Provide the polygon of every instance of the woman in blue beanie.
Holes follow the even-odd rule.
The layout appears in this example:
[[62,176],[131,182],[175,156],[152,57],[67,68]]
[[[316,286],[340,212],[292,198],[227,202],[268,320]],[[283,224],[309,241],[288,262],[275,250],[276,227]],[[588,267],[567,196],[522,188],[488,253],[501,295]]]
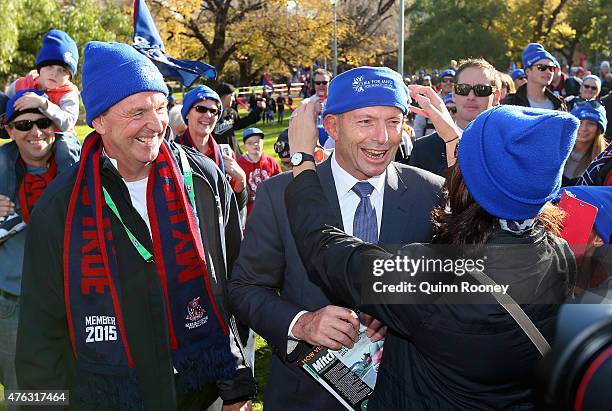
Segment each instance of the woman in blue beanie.
[[575,186],[579,179],[591,162],[605,150],[608,144],[604,136],[607,124],[606,114],[605,110],[601,104],[594,100],[578,103],[570,113],[580,120],[580,125],[576,141],[564,167],[562,185],[565,186]]
[[[371,315],[389,327],[376,387],[368,405],[369,410],[535,409],[530,377],[535,364],[552,341],[559,304],[572,297],[576,271],[575,260],[566,242],[558,237],[561,222],[560,211],[550,203],[560,188],[562,167],[573,145],[579,124],[577,119],[566,113],[522,107],[498,106],[481,113],[464,131],[458,150],[458,164],[452,168],[446,181],[448,205],[434,210],[432,217],[437,231],[433,243],[451,245],[443,250],[430,245],[414,244],[403,246],[400,256],[424,264],[442,256],[458,263],[469,257],[487,255],[478,273],[468,274],[455,263],[450,270],[438,268],[428,274],[422,269],[408,273],[395,263],[397,256],[378,246],[366,243],[344,233],[321,188],[314,166],[308,160],[293,168],[294,179],[287,188],[285,195],[288,216],[297,247],[312,280],[318,284],[332,301]],[[480,287],[508,284],[506,296],[519,303],[538,332],[531,340],[508,312],[487,292],[478,295],[455,292],[453,286],[464,282]],[[430,115],[446,144],[455,144],[458,139],[442,100],[422,87],[410,86],[424,113]],[[291,151],[312,153],[316,138],[313,107],[307,105],[299,108],[289,132]],[[374,125],[369,129],[372,133],[383,129]],[[468,251],[458,249],[462,246],[472,246]]]

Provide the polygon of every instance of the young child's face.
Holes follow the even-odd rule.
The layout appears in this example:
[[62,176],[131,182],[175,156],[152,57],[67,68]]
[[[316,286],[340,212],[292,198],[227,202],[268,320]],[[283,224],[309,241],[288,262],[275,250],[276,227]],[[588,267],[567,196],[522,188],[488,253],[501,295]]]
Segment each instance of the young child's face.
[[70,82],[71,76],[69,71],[64,67],[60,65],[51,65],[40,68],[39,72],[38,83],[44,90],[49,89],[54,89],[66,85]]
[[255,135],[246,139],[245,143],[245,147],[249,157],[254,158],[259,158],[263,150],[263,138],[259,135]]

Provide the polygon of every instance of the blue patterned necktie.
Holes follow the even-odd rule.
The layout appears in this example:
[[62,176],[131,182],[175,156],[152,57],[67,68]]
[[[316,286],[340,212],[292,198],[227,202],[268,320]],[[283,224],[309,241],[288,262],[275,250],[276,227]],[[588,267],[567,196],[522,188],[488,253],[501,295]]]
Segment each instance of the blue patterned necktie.
[[374,188],[369,182],[359,182],[351,189],[360,197],[360,201],[355,212],[353,224],[353,236],[360,238],[362,241],[376,244],[378,241],[378,229],[376,212],[371,203],[370,198],[372,192]]

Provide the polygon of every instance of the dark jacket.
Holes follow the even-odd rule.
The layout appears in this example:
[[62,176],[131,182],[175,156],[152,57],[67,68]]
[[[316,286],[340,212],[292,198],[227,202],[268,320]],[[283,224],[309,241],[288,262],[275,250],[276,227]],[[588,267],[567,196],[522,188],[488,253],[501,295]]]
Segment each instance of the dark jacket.
[[440,138],[436,131],[415,141],[413,149],[410,155],[409,164],[412,166],[426,170],[445,178],[447,173],[448,167],[445,142]]
[[[516,93],[508,94],[501,102],[501,104],[513,105],[526,107],[530,107],[529,101],[527,97],[527,84],[524,84],[517,89]],[[552,102],[555,110],[568,111],[567,107],[563,98],[557,96],[546,87],[544,94]]]
[[[285,189],[292,179],[292,173],[283,173],[259,184],[253,211],[248,221],[239,257],[235,264],[228,287],[230,301],[237,319],[249,326],[266,340],[274,352],[270,357],[270,371],[264,400],[266,411],[309,410],[341,411],[343,406],[303,370],[299,368],[295,361],[302,352],[300,345],[288,354],[288,332],[291,321],[301,310],[314,311],[331,304],[341,304],[338,300],[330,299],[321,288],[309,279],[305,268],[300,259],[295,241],[291,233],[283,200]],[[442,179],[428,172],[411,167],[391,163],[387,168],[379,242],[390,245],[430,241],[433,233],[430,217],[431,209],[439,204]],[[330,158],[316,167],[320,174],[325,196],[330,202],[342,228],[341,212],[332,171]]]
[[241,154],[241,150],[235,135],[233,131],[243,129],[250,125],[257,123],[261,118],[262,110],[256,107],[245,117],[241,118],[237,111],[230,107],[224,108],[222,116],[218,121],[213,132],[213,136],[216,142],[220,144],[229,144],[236,153],[237,159]]
[[[236,359],[237,377],[230,381],[220,381],[197,392],[186,393],[187,401],[176,393],[163,290],[155,264],[145,263],[131,243],[117,218],[111,214],[111,226],[116,247],[118,270],[121,283],[122,308],[128,341],[132,351],[138,381],[146,410],[176,410],[179,403],[189,406],[199,403],[204,408],[219,395],[226,401],[251,398],[255,393],[255,383],[249,368],[245,367],[243,351],[236,337],[236,323],[228,311],[225,295],[226,276],[238,254],[241,234],[238,212],[233,193],[226,180],[212,161],[193,150],[185,148],[193,172],[196,203],[213,293],[218,307],[230,327],[230,345]],[[19,386],[23,389],[74,389],[75,363],[69,337],[63,287],[63,236],[69,199],[74,185],[78,166],[72,171],[54,181],[44,193],[32,215],[26,245],[26,252],[22,284],[21,309],[16,358],[16,366]],[[144,246],[152,250],[152,242],[145,223],[131,204],[129,193],[120,176],[106,156],[101,159],[101,181],[114,199],[125,223]],[[84,407],[72,401],[71,406],[77,409]]]
[[[288,185],[285,196],[289,221],[302,259],[306,264],[310,277],[330,295],[379,319],[389,327],[376,387],[368,409],[379,410],[534,409],[529,378],[540,354],[525,334],[508,314],[486,294],[489,304],[368,304],[364,294],[372,280],[373,260],[396,258],[378,247],[363,243],[332,227],[337,223],[322,195],[317,175],[310,171],[303,173]],[[491,241],[497,244],[525,244],[533,258],[524,261],[499,253],[486,264],[486,273],[499,284],[511,284],[509,294],[517,299],[515,290],[527,291],[536,302],[556,300],[561,303],[571,296],[576,274],[575,259],[566,243],[537,227],[529,236],[517,237],[502,231]],[[543,304],[527,304],[522,307],[548,341],[552,341],[559,305]],[[414,243],[403,248],[403,254],[413,259],[419,258],[432,247]],[[459,277],[448,273],[451,281]]]

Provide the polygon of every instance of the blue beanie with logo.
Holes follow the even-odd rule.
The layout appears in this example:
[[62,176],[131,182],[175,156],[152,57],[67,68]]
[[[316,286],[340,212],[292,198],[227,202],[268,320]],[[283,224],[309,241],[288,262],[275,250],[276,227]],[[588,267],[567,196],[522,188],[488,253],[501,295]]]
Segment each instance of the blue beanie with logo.
[[352,69],[342,73],[331,80],[329,87],[328,96],[323,115],[334,114],[340,114],[360,108],[375,106],[387,106],[396,107],[406,114],[411,100],[406,86],[400,74],[386,67],[369,67],[365,66]]
[[12,120],[19,115],[23,113],[32,112],[42,114],[38,108],[32,109],[28,109],[20,111],[15,110],[14,103],[25,94],[30,92],[48,99],[48,96],[43,92],[36,89],[23,89],[16,92],[14,96],[7,101],[6,105],[5,118],[6,124]]
[[513,81],[517,80],[520,77],[524,77],[526,76],[524,70],[522,69],[515,69],[514,71],[513,69],[511,76]]
[[544,48],[541,44],[537,43],[529,43],[521,54],[521,59],[523,64],[523,68],[526,69],[532,66],[533,64],[542,59],[547,59],[557,66],[559,65],[555,57],[547,51]]
[[446,69],[440,73],[440,77],[454,77],[456,73],[455,70],[451,69]]
[[49,65],[58,64],[67,67],[74,77],[77,71],[79,55],[77,46],[73,39],[66,33],[60,30],[51,30],[43,36],[42,46],[36,59],[36,65],[37,69]]
[[612,186],[573,186],[571,187],[565,187],[562,189],[571,192],[577,198],[598,208],[594,226],[596,232],[606,244],[610,244],[612,235]]
[[221,99],[218,94],[214,90],[209,87],[204,85],[200,85],[187,93],[184,97],[183,101],[183,105],[181,109],[181,114],[184,122],[187,123],[187,115],[190,109],[199,101],[207,99],[213,100],[219,103],[219,112],[216,117],[220,118],[222,114],[222,103]]
[[487,110],[479,115],[464,131],[458,148],[458,161],[460,169],[469,192],[478,204],[490,214],[499,218],[514,220],[523,220],[537,217],[546,202],[554,199],[560,188],[563,166],[574,145],[579,125],[578,120],[573,116],[564,112],[509,105],[500,105]]
[[81,94],[86,111],[86,122],[91,128],[93,120],[104,113],[110,108],[129,96],[142,92],[160,92],[167,96],[169,92],[162,75],[152,61],[132,47],[123,43],[90,41],[85,47],[82,79],[83,89]]
[[596,122],[600,128],[600,132],[605,132],[607,125],[607,121],[606,112],[603,106],[600,103],[596,108],[592,106],[589,102],[585,102],[581,104],[575,104],[573,110],[572,108],[571,114],[578,118],[580,120],[590,120]]

